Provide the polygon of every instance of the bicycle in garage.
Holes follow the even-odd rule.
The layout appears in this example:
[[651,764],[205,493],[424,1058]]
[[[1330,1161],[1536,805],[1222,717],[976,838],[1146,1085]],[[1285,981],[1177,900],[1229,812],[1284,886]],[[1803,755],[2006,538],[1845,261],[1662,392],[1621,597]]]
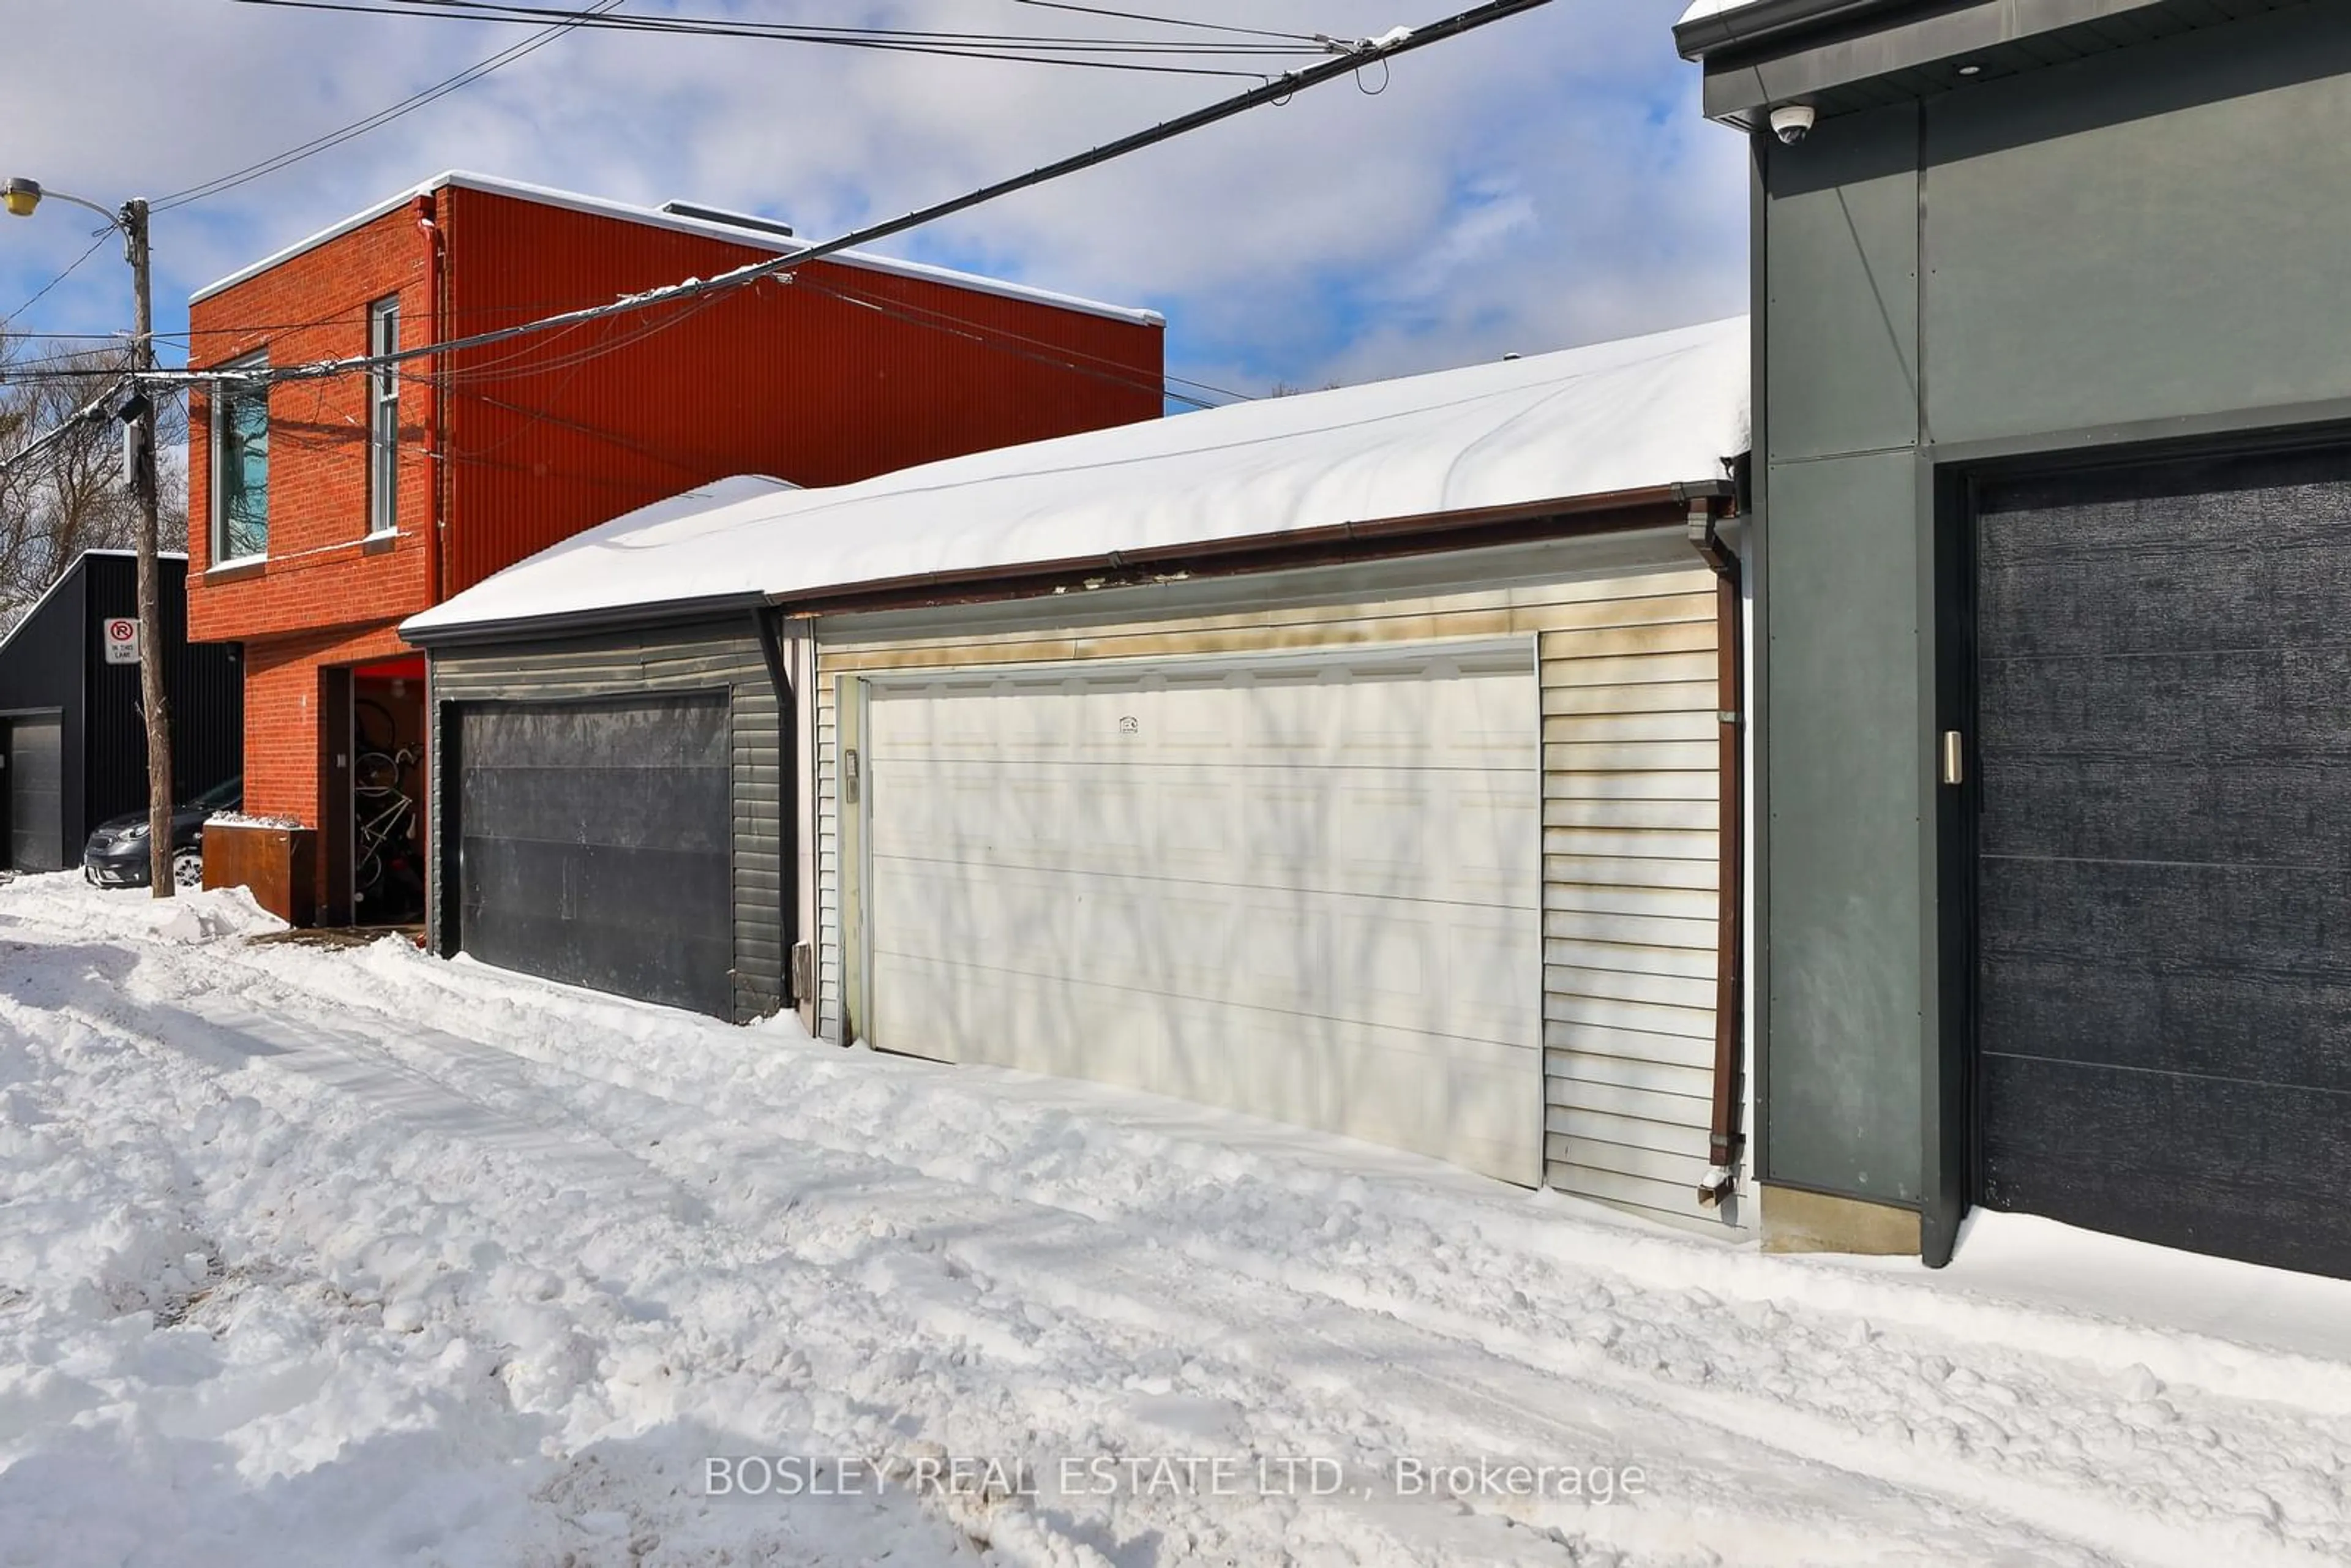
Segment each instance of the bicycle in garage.
[[352,890],[356,922],[366,925],[411,924],[423,915],[424,889],[418,830],[420,820],[417,791],[422,754],[419,747],[397,745],[397,730],[389,711],[370,701],[358,704],[360,747],[355,753],[353,772],[354,829]]

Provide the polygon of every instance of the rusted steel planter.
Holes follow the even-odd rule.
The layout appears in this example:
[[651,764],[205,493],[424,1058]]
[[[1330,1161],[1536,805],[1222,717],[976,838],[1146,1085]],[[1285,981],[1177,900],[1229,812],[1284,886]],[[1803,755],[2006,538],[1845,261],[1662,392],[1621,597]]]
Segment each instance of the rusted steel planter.
[[309,926],[316,923],[316,831],[308,828],[211,822],[204,830],[204,886],[210,888],[245,886],[260,906],[295,926]]

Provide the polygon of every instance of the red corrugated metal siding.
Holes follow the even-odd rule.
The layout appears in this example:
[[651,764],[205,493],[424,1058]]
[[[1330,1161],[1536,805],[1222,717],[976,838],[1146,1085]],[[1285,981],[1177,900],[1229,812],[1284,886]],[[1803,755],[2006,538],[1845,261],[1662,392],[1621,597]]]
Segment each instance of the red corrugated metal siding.
[[[444,593],[455,593],[516,560],[633,507],[731,473],[765,472],[807,486],[835,485],[946,456],[1160,416],[1164,333],[1160,327],[852,267],[814,264],[798,284],[769,280],[736,293],[453,356],[447,405],[451,496]],[[693,277],[710,277],[771,252],[461,187],[442,194],[449,241],[448,301],[459,331],[478,331]]]

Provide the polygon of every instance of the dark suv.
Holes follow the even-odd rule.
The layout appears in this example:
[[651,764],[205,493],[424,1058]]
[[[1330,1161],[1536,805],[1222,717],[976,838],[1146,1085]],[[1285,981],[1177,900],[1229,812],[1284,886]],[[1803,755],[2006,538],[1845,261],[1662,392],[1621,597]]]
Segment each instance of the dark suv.
[[[143,810],[112,819],[99,826],[88,839],[83,858],[84,875],[92,883],[105,887],[144,887],[150,884],[150,852],[147,813]],[[202,831],[204,822],[214,815],[236,810],[241,803],[241,778],[233,778],[175,808],[172,822],[172,876],[176,887],[199,888],[203,883]]]

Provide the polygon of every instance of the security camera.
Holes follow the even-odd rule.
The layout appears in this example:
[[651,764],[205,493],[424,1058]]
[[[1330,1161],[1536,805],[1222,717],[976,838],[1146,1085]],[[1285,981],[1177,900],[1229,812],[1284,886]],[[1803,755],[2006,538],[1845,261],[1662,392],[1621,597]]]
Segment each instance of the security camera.
[[1815,109],[1812,105],[1790,104],[1774,109],[1770,117],[1771,128],[1782,143],[1792,146],[1803,141],[1813,128],[1817,117]]

